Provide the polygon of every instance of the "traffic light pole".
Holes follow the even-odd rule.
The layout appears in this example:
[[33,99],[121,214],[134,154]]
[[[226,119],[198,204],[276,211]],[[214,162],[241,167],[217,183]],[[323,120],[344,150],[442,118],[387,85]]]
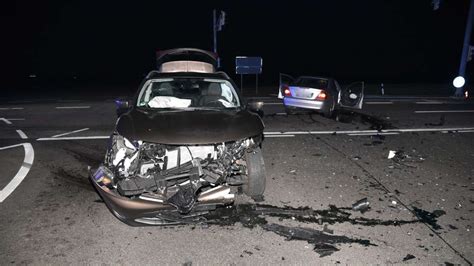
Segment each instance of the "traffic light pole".
[[216,14],[216,9],[214,9],[213,12],[213,51],[216,55],[217,53],[217,29],[216,25],[217,21]]
[[[468,16],[467,21],[464,39],[463,47],[460,65],[459,70],[459,76],[464,77],[465,77],[466,66],[468,57],[468,53],[470,48],[470,38],[472,31],[474,13],[474,0],[471,0]],[[455,95],[455,96],[459,97],[463,95],[463,87],[459,87],[461,88],[456,88]]]

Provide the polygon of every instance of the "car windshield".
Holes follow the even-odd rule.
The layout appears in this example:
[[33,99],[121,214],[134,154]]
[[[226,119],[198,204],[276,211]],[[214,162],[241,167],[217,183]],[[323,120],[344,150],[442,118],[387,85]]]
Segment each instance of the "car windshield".
[[319,78],[298,78],[300,79],[296,80],[295,85],[301,87],[307,87],[321,89],[326,89],[327,87],[328,81],[327,79]]
[[156,79],[146,82],[140,93],[137,104],[138,107],[145,107],[155,109],[205,109],[209,108],[226,109],[240,107],[240,101],[232,85],[229,81],[221,79],[189,78],[168,78],[164,79]]

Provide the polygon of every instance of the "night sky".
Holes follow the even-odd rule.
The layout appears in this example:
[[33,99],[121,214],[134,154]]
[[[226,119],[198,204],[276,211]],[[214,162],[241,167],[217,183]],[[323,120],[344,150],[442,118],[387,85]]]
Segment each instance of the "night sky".
[[[352,1],[235,1],[158,1],[20,1],[0,4],[1,23],[1,82],[5,84],[19,84],[33,73],[43,80],[68,80],[75,76],[84,81],[92,82],[138,82],[147,72],[155,67],[155,50],[182,47],[193,47],[212,50],[212,9],[217,8],[226,11],[226,24],[219,34],[219,53],[223,61],[223,71],[234,74],[234,58],[239,55],[262,56],[264,60],[262,82],[266,84],[278,83],[278,71],[298,75],[329,75],[344,80],[359,80],[393,82],[450,82],[458,70],[469,0],[453,0],[443,1],[439,10],[433,11],[430,0]],[[468,65],[468,74],[473,69],[471,61]]]

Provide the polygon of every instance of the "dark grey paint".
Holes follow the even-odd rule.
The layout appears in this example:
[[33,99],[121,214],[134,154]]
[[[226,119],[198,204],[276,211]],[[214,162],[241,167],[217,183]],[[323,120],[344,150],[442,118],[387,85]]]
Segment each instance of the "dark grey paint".
[[130,140],[140,140],[148,142],[175,145],[208,144],[219,143],[238,140],[263,134],[264,124],[258,115],[250,112],[247,109],[223,111],[209,110],[183,111],[166,111],[139,109],[135,108],[118,119],[116,128],[118,133]]

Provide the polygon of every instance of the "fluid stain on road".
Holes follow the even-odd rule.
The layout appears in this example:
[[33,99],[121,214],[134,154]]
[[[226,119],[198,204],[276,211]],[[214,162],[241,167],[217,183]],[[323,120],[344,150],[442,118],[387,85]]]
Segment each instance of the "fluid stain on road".
[[229,207],[218,209],[205,216],[208,224],[227,226],[237,223],[241,223],[244,227],[251,228],[258,226],[267,231],[273,232],[284,237],[288,240],[303,240],[313,245],[313,249],[322,257],[330,255],[334,252],[340,250],[334,245],[346,243],[357,243],[366,246],[374,245],[368,240],[356,239],[345,236],[333,235],[320,230],[309,228],[285,226],[268,222],[265,216],[275,216],[284,219],[291,219],[292,217],[299,220],[305,218],[311,209],[307,208],[298,209],[287,207],[279,207],[266,205],[240,204]]
[[346,207],[342,208],[331,205],[328,209],[318,210],[314,210],[308,207],[295,208],[286,206],[282,207],[260,204],[240,204],[224,208],[220,208],[206,215],[207,224],[215,225],[228,226],[240,223],[245,227],[252,228],[259,226],[266,231],[270,231],[287,238],[287,240],[303,240],[313,245],[315,250],[321,257],[329,255],[339,250],[335,245],[346,243],[355,243],[366,246],[375,246],[370,240],[362,239],[357,239],[345,236],[333,235],[331,230],[318,230],[310,228],[284,226],[277,224],[268,222],[266,217],[276,217],[281,221],[285,219],[290,220],[307,223],[320,224],[318,225],[329,224],[342,223],[346,222],[354,225],[371,226],[398,226],[406,224],[423,223],[425,219],[403,220],[388,220],[372,219],[361,217],[351,217],[350,208]]
[[88,153],[80,151],[76,149],[71,149],[65,148],[63,149],[73,155],[75,159],[84,164],[88,166],[95,167],[97,167],[102,162],[103,158],[104,157],[100,154],[102,153]]
[[52,170],[53,178],[54,181],[56,185],[61,186],[65,185],[66,186],[73,186],[92,191],[94,191],[94,189],[88,179],[87,176],[81,175],[84,173],[79,173],[68,171],[62,167],[58,167]]
[[378,130],[378,131],[386,129],[394,129],[395,127],[389,122],[388,121],[378,117],[366,114],[361,113],[344,111],[340,111],[336,116],[336,120],[342,123],[349,123],[356,122],[364,124],[368,124],[370,125],[369,129],[374,130]]
[[432,212],[430,212],[414,207],[414,211],[419,219],[425,223],[431,225],[433,229],[438,230],[443,228],[438,224],[437,223],[437,218],[438,218],[443,215],[447,213],[446,212],[442,210],[436,210]]

